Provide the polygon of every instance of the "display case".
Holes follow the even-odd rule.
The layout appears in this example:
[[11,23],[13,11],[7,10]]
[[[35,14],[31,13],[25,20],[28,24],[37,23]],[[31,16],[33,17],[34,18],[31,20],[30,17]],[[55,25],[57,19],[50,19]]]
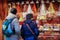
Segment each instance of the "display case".
[[53,24],[55,25],[49,24],[45,24],[42,26],[40,26],[39,31],[40,32],[39,36],[39,40],[41,40],[42,37],[42,40],[60,40],[60,24]]

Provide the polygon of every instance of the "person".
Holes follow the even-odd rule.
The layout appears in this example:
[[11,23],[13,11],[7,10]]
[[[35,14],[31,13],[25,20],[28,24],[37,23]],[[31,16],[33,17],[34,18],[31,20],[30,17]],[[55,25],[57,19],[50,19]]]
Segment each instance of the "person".
[[[6,19],[11,19],[14,18],[13,21],[11,22],[12,27],[14,27],[15,33],[10,36],[10,37],[4,36],[4,40],[19,40],[19,35],[20,35],[20,26],[19,26],[19,22],[17,16],[16,16],[17,10],[15,8],[13,8],[10,11],[9,15],[6,17]],[[15,18],[14,17],[15,17]]]
[[[33,21],[33,14],[30,13],[26,15],[26,20],[23,22],[21,30],[21,35],[24,40],[37,40],[37,36],[39,35],[39,32],[37,28],[37,24]],[[36,38],[28,28],[26,24],[28,24],[30,28],[34,33],[36,36]]]

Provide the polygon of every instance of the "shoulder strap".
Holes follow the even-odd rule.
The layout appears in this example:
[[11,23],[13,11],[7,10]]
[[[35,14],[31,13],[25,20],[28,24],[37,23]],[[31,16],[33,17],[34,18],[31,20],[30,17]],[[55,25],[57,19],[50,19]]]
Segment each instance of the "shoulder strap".
[[35,33],[34,33],[28,24],[26,24],[27,27],[34,36],[36,37]]
[[[11,23],[12,23],[12,21],[17,17],[15,17],[11,19]],[[15,30],[14,26],[13,29],[11,26],[11,29],[15,31]],[[12,25],[13,24],[11,24],[11,25]]]
[[[11,19],[5,19],[9,21],[10,20],[9,24],[10,23],[12,23],[12,21],[17,17],[15,17]],[[7,26],[6,30],[8,28]],[[12,27],[11,28],[12,30]]]
[[11,23],[15,18],[17,17],[15,17],[11,19]]

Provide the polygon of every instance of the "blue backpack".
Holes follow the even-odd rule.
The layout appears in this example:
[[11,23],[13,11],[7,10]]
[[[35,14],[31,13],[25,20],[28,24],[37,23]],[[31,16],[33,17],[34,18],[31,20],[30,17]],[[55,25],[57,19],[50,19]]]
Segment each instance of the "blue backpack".
[[9,37],[13,34],[15,33],[15,28],[14,27],[12,28],[11,22],[12,22],[14,18],[10,19],[6,19],[3,23],[2,25],[2,29],[3,35],[4,35],[8,37]]

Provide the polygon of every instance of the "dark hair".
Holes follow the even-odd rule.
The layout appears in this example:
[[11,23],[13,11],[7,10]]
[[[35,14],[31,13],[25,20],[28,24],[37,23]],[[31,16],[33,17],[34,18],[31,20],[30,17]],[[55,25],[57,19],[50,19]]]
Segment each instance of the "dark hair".
[[30,19],[33,18],[33,14],[27,14],[26,17],[26,19]]
[[10,12],[11,12],[11,13],[16,15],[17,11],[15,8],[12,8]]

